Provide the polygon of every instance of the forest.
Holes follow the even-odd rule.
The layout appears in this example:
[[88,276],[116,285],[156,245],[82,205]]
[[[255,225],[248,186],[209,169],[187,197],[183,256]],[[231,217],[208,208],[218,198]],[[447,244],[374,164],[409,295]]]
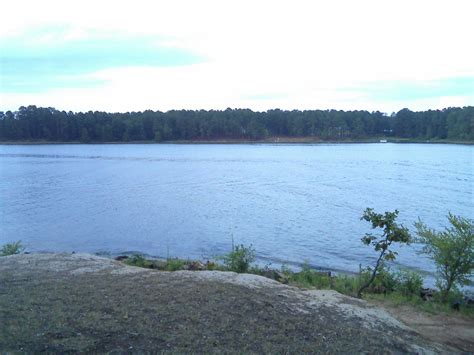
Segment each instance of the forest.
[[173,110],[165,112],[148,110],[141,112],[113,113],[95,111],[81,112],[70,112],[30,105],[21,107],[16,111],[0,112],[0,141],[7,141],[98,142],[155,141],[170,141],[234,139],[241,140],[260,140],[272,137],[306,137],[330,141],[387,137],[417,140],[433,140],[474,141],[474,106],[415,112],[405,108],[390,115],[379,112],[327,110],[296,110],[288,111],[276,109],[258,113],[248,109],[207,110]]

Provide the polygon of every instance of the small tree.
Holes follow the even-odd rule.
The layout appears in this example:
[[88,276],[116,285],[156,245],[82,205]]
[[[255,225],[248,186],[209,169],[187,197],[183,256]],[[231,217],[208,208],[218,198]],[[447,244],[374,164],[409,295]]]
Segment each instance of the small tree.
[[370,278],[366,283],[359,288],[357,295],[360,299],[363,291],[371,285],[377,276],[377,272],[383,260],[392,261],[396,259],[397,252],[389,250],[391,244],[395,242],[408,244],[411,239],[410,235],[407,229],[401,225],[399,226],[395,221],[398,215],[398,210],[391,212],[386,212],[383,214],[375,213],[372,208],[367,208],[364,213],[361,219],[372,223],[372,229],[381,228],[383,233],[378,237],[368,233],[360,240],[366,245],[373,245],[376,252],[380,253]]
[[473,272],[474,262],[474,225],[473,221],[462,217],[453,215],[450,212],[447,217],[452,227],[446,227],[444,231],[439,232],[429,228],[420,220],[414,225],[417,229],[418,238],[416,240],[424,245],[421,252],[429,255],[434,261],[436,265],[438,273],[437,285],[441,292],[441,300],[445,302],[452,288],[457,285],[464,285],[469,283],[469,279]]

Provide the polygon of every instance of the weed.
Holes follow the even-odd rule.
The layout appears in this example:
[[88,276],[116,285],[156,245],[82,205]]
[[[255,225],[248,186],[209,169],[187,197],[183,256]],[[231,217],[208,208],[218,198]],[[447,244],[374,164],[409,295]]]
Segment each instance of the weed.
[[164,269],[167,271],[176,271],[185,269],[185,267],[187,263],[186,261],[176,258],[171,258],[166,261],[166,264]]
[[242,244],[234,247],[232,251],[224,256],[223,259],[224,264],[228,270],[233,271],[239,273],[244,273],[248,272],[250,267],[251,263],[255,261],[255,251],[252,245],[246,247]]
[[142,256],[138,254],[135,254],[129,258],[125,259],[124,262],[125,263],[128,265],[146,268],[153,268],[153,263]]
[[361,278],[350,275],[339,275],[334,277],[332,281],[332,288],[340,293],[352,296],[355,296],[361,284],[360,279]]
[[[370,293],[385,294],[393,292],[396,288],[398,284],[394,273],[392,273],[384,264],[380,264],[378,272],[374,280],[366,290]],[[360,284],[366,284],[373,274],[372,268],[368,267],[360,273]]]
[[0,249],[0,256],[6,256],[18,254],[22,253],[25,249],[26,248],[22,245],[21,241],[16,241],[18,242],[8,243],[3,245]]
[[395,274],[396,284],[396,290],[405,296],[410,297],[415,296],[419,296],[422,288],[423,288],[423,280],[422,276],[418,273],[414,271],[405,270],[401,270]]
[[317,288],[324,289],[330,288],[331,284],[331,278],[328,274],[319,272],[312,269],[307,262],[303,263],[301,271],[293,273],[289,271],[289,278],[290,282],[298,286],[308,288],[313,287]]

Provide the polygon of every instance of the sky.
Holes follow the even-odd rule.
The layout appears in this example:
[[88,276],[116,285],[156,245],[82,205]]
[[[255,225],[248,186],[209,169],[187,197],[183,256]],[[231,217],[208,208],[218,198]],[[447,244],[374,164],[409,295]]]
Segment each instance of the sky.
[[379,111],[390,113],[401,109],[422,110],[474,105],[474,0],[372,0],[280,1],[276,0],[196,1],[170,0],[166,1],[50,0],[34,1],[2,1],[2,18],[0,22],[0,110],[15,110],[24,104],[75,111],[97,110],[115,112],[151,110],[248,108],[259,111],[277,108],[289,110],[330,109]]

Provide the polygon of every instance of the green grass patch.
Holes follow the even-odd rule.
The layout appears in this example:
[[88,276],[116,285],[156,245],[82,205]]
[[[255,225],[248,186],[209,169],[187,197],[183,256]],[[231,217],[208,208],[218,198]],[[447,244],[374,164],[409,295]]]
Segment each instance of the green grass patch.
[[409,305],[420,311],[432,314],[438,314],[442,313],[447,314],[460,314],[470,318],[474,318],[474,309],[473,305],[470,305],[461,301],[458,309],[453,308],[453,304],[463,299],[462,293],[455,296],[451,296],[451,300],[447,302],[442,302],[438,299],[435,298],[431,300],[427,301],[418,296],[407,296],[399,292],[394,292],[387,294],[367,294],[363,297],[368,301],[372,301],[388,303],[393,306],[398,306]]

